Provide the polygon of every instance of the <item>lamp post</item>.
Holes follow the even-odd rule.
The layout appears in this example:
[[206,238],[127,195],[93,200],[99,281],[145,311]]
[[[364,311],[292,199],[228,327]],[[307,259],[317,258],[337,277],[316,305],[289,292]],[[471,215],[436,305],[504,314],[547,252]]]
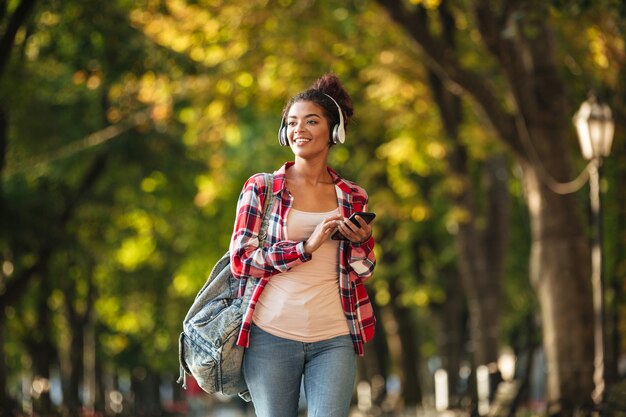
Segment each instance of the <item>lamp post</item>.
[[594,317],[594,391],[591,396],[596,404],[601,404],[604,398],[606,388],[605,375],[605,356],[604,317],[605,313],[604,300],[604,279],[602,269],[602,227],[600,181],[603,158],[610,154],[614,131],[614,123],[610,108],[605,104],[599,101],[595,94],[591,96],[583,103],[575,115],[573,121],[576,128],[583,157],[592,162],[588,165],[590,190],[590,201],[593,231],[591,262],[592,271],[591,278],[593,295]]

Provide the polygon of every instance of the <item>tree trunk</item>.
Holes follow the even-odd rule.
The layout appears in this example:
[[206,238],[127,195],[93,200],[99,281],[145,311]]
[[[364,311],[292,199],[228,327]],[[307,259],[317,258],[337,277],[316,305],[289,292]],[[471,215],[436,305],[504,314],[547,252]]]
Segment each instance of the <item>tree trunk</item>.
[[[622,65],[611,104],[616,124],[615,128],[616,132],[621,132],[621,140],[617,139],[614,144],[611,158],[611,164],[614,168],[614,179],[609,186],[612,198],[616,206],[615,213],[618,233],[616,237],[615,252],[615,264],[612,270],[606,275],[610,277],[613,298],[612,309],[612,335],[610,343],[613,356],[609,366],[610,378],[614,381],[619,380],[618,364],[620,356],[624,354],[624,350],[626,335],[619,330],[626,328],[626,316],[624,312],[626,308],[626,286],[624,282],[624,271],[626,271],[626,202],[623,196],[626,188],[626,143],[624,133],[626,129],[626,65]],[[626,38],[626,27],[622,24],[621,29],[622,38]]]
[[[6,164],[6,158],[8,142],[8,121],[6,111],[3,105],[0,103],[0,178],[2,178],[3,171]],[[2,184],[0,181],[0,188]],[[4,213],[4,210],[1,206],[2,210]],[[7,230],[4,227],[3,230]]]
[[369,287],[368,290],[374,311],[375,315],[378,319],[376,325],[376,337],[370,342],[373,346],[365,351],[364,360],[359,361],[361,365],[360,370],[361,379],[368,381],[371,387],[372,400],[372,404],[380,407],[386,396],[386,381],[389,375],[387,363],[389,356],[389,350],[385,336],[387,332],[381,314],[381,310],[376,301],[376,293],[374,287]]
[[[545,351],[548,368],[547,398],[552,413],[570,417],[575,406],[589,401],[593,386],[593,356],[592,302],[589,283],[590,263],[589,242],[584,234],[576,200],[570,195],[561,195],[554,192],[560,183],[573,178],[566,142],[571,139],[570,108],[557,65],[550,31],[547,27],[548,4],[533,2],[530,8],[526,2],[506,2],[497,8],[493,2],[478,0],[468,2],[484,46],[491,52],[503,74],[504,93],[497,91],[487,77],[464,67],[456,55],[433,30],[429,15],[423,6],[408,8],[402,0],[378,0],[421,47],[428,67],[445,79],[451,90],[467,93],[473,97],[503,143],[507,145],[522,169],[531,226],[531,279],[537,291],[541,309]],[[513,97],[514,113],[510,113],[502,104],[506,97]]]
[[[622,348],[623,322],[623,312],[626,304],[624,275],[622,271],[626,271],[626,201],[623,196],[626,185],[626,141],[616,141],[610,159],[605,161],[605,177],[609,180],[607,192],[603,199],[604,212],[608,221],[604,224],[608,230],[603,234],[607,239],[603,242],[606,253],[607,313],[607,323],[606,346],[607,350],[606,365],[606,376],[608,385],[618,382],[620,378],[618,367]],[[621,129],[618,123],[616,130]],[[618,115],[615,120],[619,123]],[[625,70],[623,76],[626,76]]]
[[5,324],[6,316],[2,310],[0,317],[0,409],[5,410],[11,410],[11,406],[8,394],[7,387],[7,371],[8,371],[5,352]]
[[[21,0],[15,9],[13,13],[7,20],[6,25],[3,22],[4,31],[0,39],[0,78],[2,77],[10,59],[11,53],[15,39],[20,28],[24,25],[35,5],[36,1],[34,0]],[[2,7],[7,7],[3,3]]]
[[593,389],[592,379],[593,369],[593,314],[590,283],[589,242],[578,226],[580,222],[573,197],[557,195],[541,184],[534,169],[524,165],[523,170],[526,197],[531,215],[531,228],[532,240],[530,266],[532,283],[538,295],[541,312],[544,346],[547,368],[547,392],[551,415],[571,416],[576,406],[590,402],[590,394]]
[[[470,220],[460,224],[456,239],[457,254],[461,279],[466,295],[469,312],[470,338],[472,355],[473,375],[480,366],[488,366],[490,395],[494,394],[496,388],[501,379],[497,364],[499,354],[501,302],[501,282],[503,278],[503,268],[508,236],[508,217],[509,195],[506,189],[506,170],[502,158],[496,158],[485,163],[486,190],[488,207],[485,214],[487,226],[485,231],[479,230],[477,224],[479,215],[469,186],[458,196],[457,203],[470,213]],[[467,185],[468,176],[465,165],[458,165],[453,168],[462,173]],[[474,390],[477,385],[471,384],[473,397],[478,397]]]
[[[103,367],[103,356],[99,350],[96,341],[95,360],[95,385],[94,410],[97,415],[105,415],[106,407],[105,387]],[[96,339],[98,336],[97,329],[96,331]]]
[[[6,356],[4,351],[5,343],[5,322],[6,318],[4,306],[0,302],[0,410],[11,410],[7,389],[7,370]],[[0,103],[0,180],[6,163],[6,156],[8,137],[8,124],[6,112],[4,106]],[[4,191],[2,185],[4,181],[0,181],[0,222],[1,230],[6,232],[7,211],[5,205]],[[0,248],[2,251],[6,248]]]
[[459,373],[465,348],[467,318],[466,301],[457,271],[450,271],[445,282],[445,289],[446,298],[442,305],[433,306],[433,313],[436,319],[437,327],[436,335],[438,348],[442,362],[442,368],[446,371],[448,378],[449,405],[453,408],[461,406],[461,400],[464,393],[458,392]]
[[70,336],[69,357],[68,365],[69,369],[68,382],[68,386],[64,393],[64,402],[71,417],[80,415],[82,404],[80,393],[81,389],[86,386],[84,379],[85,369],[85,341],[86,327],[90,321],[91,314],[94,297],[94,288],[91,268],[86,268],[85,279],[87,279],[87,291],[84,310],[82,311],[75,305],[77,294],[76,286],[79,285],[70,279],[68,284],[64,290],[65,296],[65,309]]
[[[506,182],[508,178],[507,168],[503,157],[492,157],[485,164],[484,186],[487,197],[486,213],[480,213],[475,203],[474,193],[471,186],[466,150],[460,141],[458,132],[462,120],[461,101],[459,97],[445,90],[443,82],[435,72],[429,71],[429,83],[439,110],[444,129],[453,144],[453,148],[448,157],[448,162],[451,170],[464,185],[464,189],[452,197],[453,201],[468,213],[467,221],[460,223],[456,238],[457,256],[461,281],[466,292],[469,311],[470,333],[471,348],[475,365],[493,365],[497,363],[499,353],[501,284],[508,238],[509,195]],[[442,4],[440,12],[448,47],[454,50],[454,23]],[[478,225],[481,217],[486,218],[487,227],[482,231]],[[497,372],[495,366],[491,366],[492,374]],[[490,387],[495,390],[495,383]]]
[[80,410],[82,406],[80,396],[81,383],[84,372],[84,329],[80,320],[72,319],[67,321],[70,329],[70,363],[69,376],[67,389],[65,392],[64,403],[71,417],[75,417],[80,415]]
[[[33,365],[33,373],[35,380],[42,382],[49,382],[51,365],[56,360],[56,350],[51,333],[52,327],[51,313],[48,307],[48,298],[51,291],[45,280],[43,280],[39,289],[38,288],[37,313],[38,317],[37,322],[38,331],[33,333],[26,342]],[[35,396],[33,409],[35,413],[44,416],[50,415],[52,408],[49,389],[44,388]]]
[[422,395],[421,384],[419,379],[420,371],[419,361],[421,357],[419,350],[415,328],[412,317],[412,313],[410,309],[399,304],[401,291],[397,286],[397,279],[393,279],[389,286],[391,301],[390,305],[398,327],[397,332],[400,340],[401,352],[401,364],[402,374],[401,378],[402,388],[402,398],[404,399],[405,405],[414,406],[421,404],[422,400]]
[[148,368],[138,366],[131,372],[131,389],[133,400],[133,411],[136,415],[143,416],[158,416],[162,415],[162,410],[160,404],[160,393],[159,389],[160,381],[160,375]]

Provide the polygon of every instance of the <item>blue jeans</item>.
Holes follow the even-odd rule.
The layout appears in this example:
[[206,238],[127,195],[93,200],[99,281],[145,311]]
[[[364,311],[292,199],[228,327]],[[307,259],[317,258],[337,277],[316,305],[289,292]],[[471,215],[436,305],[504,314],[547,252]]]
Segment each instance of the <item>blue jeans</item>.
[[250,334],[250,347],[246,349],[244,356],[243,369],[245,379],[250,392],[257,417],[297,417],[301,383],[303,383],[307,407],[307,417],[348,417],[356,374],[356,355],[350,335],[346,335],[319,342],[307,343],[290,340],[274,336],[253,325]]

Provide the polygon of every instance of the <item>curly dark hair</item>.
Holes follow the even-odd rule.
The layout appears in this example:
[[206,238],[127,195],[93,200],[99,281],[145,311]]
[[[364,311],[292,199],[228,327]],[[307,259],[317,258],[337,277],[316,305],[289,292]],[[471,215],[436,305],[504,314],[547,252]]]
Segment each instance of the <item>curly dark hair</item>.
[[344,126],[348,124],[352,118],[353,114],[353,106],[351,98],[341,83],[338,77],[333,73],[327,73],[318,78],[309,88],[293,96],[287,103],[283,109],[283,121],[290,108],[294,103],[302,101],[311,101],[322,107],[325,116],[329,123],[329,129],[339,123],[339,116],[336,105],[328,96],[332,97],[340,106],[343,114],[344,122]]

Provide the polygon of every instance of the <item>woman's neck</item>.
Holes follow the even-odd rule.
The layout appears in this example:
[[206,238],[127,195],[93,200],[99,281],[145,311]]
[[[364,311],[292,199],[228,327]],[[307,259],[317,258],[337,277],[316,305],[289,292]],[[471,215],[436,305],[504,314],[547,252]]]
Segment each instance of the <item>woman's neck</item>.
[[313,161],[296,158],[294,165],[288,169],[287,174],[288,179],[296,179],[305,181],[312,184],[323,183],[328,183],[331,177],[328,171],[326,162],[325,160]]

